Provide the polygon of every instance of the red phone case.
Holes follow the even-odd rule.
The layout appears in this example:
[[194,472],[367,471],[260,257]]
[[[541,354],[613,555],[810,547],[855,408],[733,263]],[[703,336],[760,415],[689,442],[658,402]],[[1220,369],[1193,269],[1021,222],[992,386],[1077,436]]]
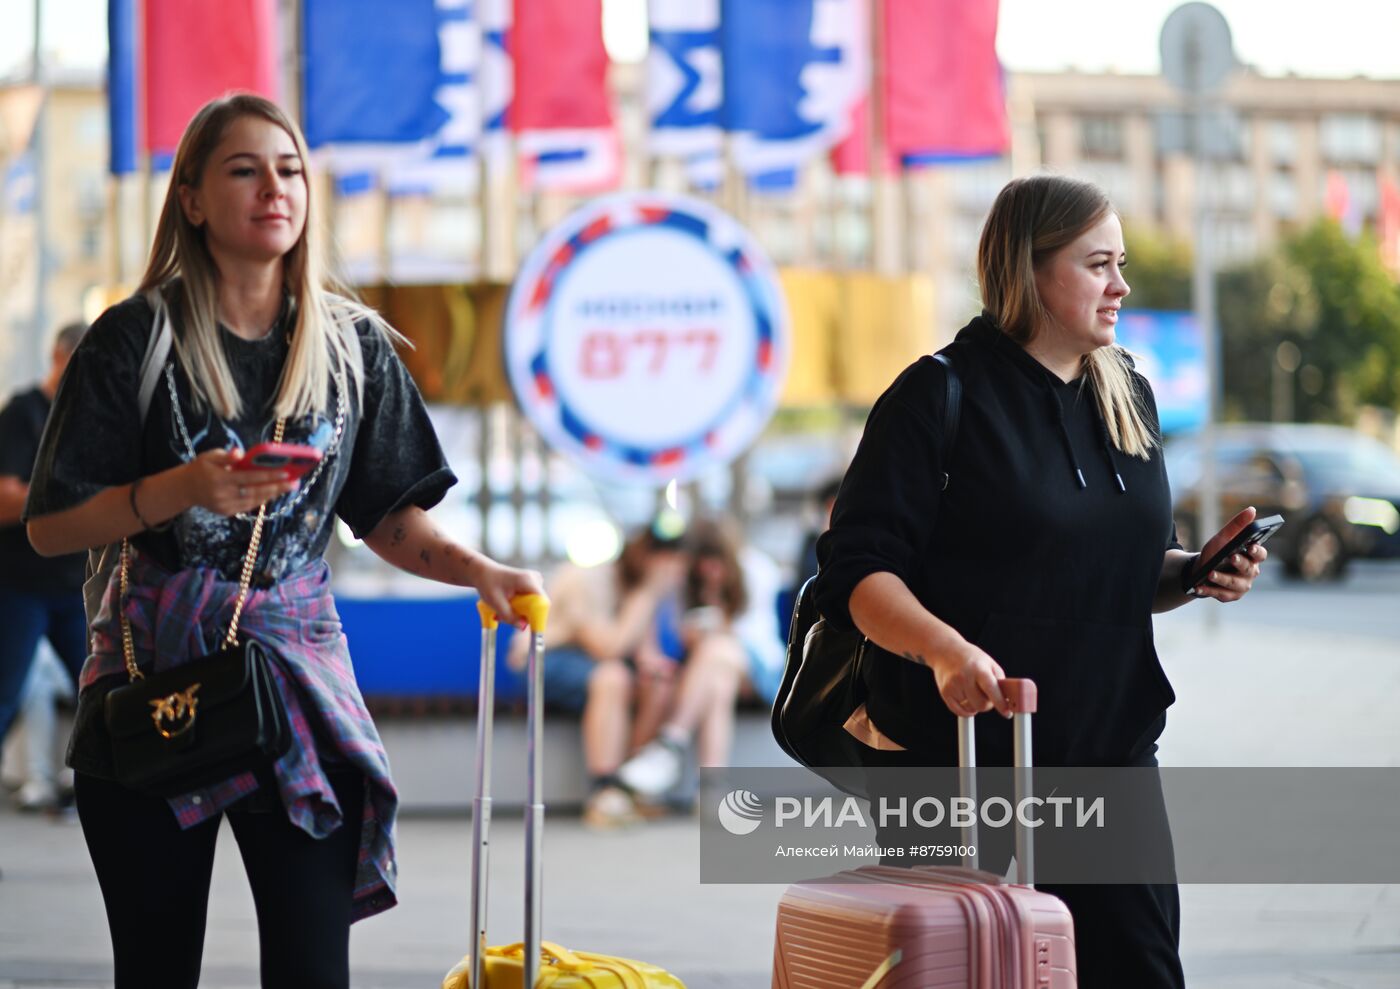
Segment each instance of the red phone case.
[[244,456],[233,464],[234,470],[281,470],[298,479],[317,465],[321,459],[321,452],[314,447],[298,444],[265,442],[258,444],[246,451]]

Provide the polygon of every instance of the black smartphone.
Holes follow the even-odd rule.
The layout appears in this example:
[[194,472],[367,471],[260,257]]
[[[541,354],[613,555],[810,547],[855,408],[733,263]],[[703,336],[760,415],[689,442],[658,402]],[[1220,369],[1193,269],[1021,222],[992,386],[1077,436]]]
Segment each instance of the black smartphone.
[[1248,525],[1210,560],[1198,568],[1188,586],[1194,588],[1204,582],[1210,572],[1220,569],[1230,557],[1250,546],[1264,543],[1281,528],[1285,520],[1281,515],[1274,515],[1256,519]]

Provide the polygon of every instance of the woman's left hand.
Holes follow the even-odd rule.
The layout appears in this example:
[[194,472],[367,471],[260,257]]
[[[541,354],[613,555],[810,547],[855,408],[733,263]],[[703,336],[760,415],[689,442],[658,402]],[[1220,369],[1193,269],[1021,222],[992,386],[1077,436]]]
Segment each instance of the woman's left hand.
[[[1260,572],[1260,565],[1268,556],[1266,547],[1254,544],[1231,556],[1223,566],[1211,572],[1195,589],[1194,596],[1212,598],[1222,602],[1229,602],[1241,599],[1252,587],[1253,582]],[[1197,566],[1202,562],[1210,560],[1240,532],[1254,520],[1256,512],[1252,506],[1239,513],[1205,544],[1198,559],[1189,561],[1188,565]]]

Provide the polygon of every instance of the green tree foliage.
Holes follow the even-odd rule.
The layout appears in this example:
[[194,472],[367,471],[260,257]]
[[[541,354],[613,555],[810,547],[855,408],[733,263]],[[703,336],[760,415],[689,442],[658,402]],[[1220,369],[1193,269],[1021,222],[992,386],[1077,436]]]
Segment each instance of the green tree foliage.
[[1147,310],[1178,311],[1191,309],[1192,251],[1185,243],[1164,239],[1128,224],[1125,229],[1125,251],[1128,263],[1123,273],[1132,290],[1127,304],[1133,308]]
[[[1283,253],[1274,253],[1225,269],[1217,277],[1217,314],[1220,326],[1224,413],[1227,419],[1266,420],[1272,417],[1273,369],[1279,344],[1290,340],[1306,355],[1310,349],[1306,343],[1317,331],[1318,305],[1310,274],[1303,266],[1292,263]],[[1295,401],[1295,418],[1312,419],[1312,415],[1298,416],[1304,409]]]
[[[1301,357],[1300,370],[1282,381],[1292,389],[1294,416],[1298,421],[1352,421],[1360,404],[1400,410],[1400,287],[1380,260],[1376,245],[1369,236],[1351,240],[1333,220],[1322,220],[1284,241],[1274,252],[1219,270],[1216,283],[1217,316],[1220,327],[1224,414],[1227,419],[1268,420],[1273,412],[1274,367],[1279,345],[1287,340],[1297,346]],[[1129,306],[1142,309],[1191,310],[1191,247],[1130,229],[1127,233]]]
[[1321,388],[1316,395],[1301,394],[1299,411],[1309,419],[1349,420],[1361,403],[1400,410],[1400,287],[1381,262],[1375,241],[1368,235],[1350,240],[1334,221],[1317,222],[1282,246],[1287,261],[1306,272],[1316,301],[1316,317],[1308,331],[1297,340],[1304,366],[1315,366],[1321,373]]

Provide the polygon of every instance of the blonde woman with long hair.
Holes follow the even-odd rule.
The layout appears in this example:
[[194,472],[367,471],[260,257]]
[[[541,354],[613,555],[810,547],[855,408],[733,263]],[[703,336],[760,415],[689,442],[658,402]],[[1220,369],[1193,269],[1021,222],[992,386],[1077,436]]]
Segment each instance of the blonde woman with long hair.
[[[857,756],[866,767],[956,766],[956,716],[1013,712],[998,683],[1005,677],[1030,677],[1040,688],[1033,747],[1037,766],[1151,766],[1173,694],[1152,645],[1152,616],[1200,596],[1233,602],[1248,592],[1267,552],[1256,546],[1189,595],[1182,578],[1195,559],[1176,541],[1153,392],[1114,337],[1121,306],[1128,293],[1121,221],[1102,191],[1088,183],[1044,175],[1012,181],[999,193],[984,227],[976,260],[984,308],[945,350],[964,386],[953,447],[943,458],[947,377],[941,363],[925,356],[905,370],[874,406],[818,547],[817,605],[829,623],[859,629],[870,641],[863,667],[867,699],[845,722]],[[1179,903],[1175,885],[1039,885],[1066,901],[1074,917],[1080,989],[1170,989],[1184,984],[1178,953]],[[1010,765],[1011,724],[999,717],[977,721],[978,765]],[[1205,544],[1208,559],[1254,518],[1247,508]],[[999,868],[992,855],[983,854],[984,867]]]
[[[378,555],[402,569],[445,583],[474,587],[499,614],[512,616],[511,596],[542,591],[538,574],[505,567],[442,536],[424,514],[454,484],[422,401],[392,346],[393,333],[372,311],[330,291],[319,261],[305,143],[298,129],[276,105],[257,96],[233,95],[208,103],[193,117],[180,142],[147,270],[137,293],[101,316],[71,360],[39,455],[26,511],[31,542],[46,556],[130,540],[126,594],[114,573],[92,628],[93,650],[82,672],[78,726],[70,749],[80,820],[106,902],[119,989],[197,986],[214,847],[220,818],[227,815],[241,850],[258,915],[263,986],[347,987],[349,924],[395,905],[394,821],[397,799],[382,745],[357,688],[322,557],[338,517]],[[99,708],[104,690],[126,681],[121,628],[129,626],[138,667],[163,670],[212,651],[230,624],[246,553],[252,560],[251,589],[239,628],[270,651],[294,740],[284,756],[193,792],[166,799],[128,789],[114,780]],[[299,481],[277,469],[235,469],[247,449],[274,438],[317,448],[320,462]],[[173,346],[151,394],[137,395],[147,345],[167,318]],[[266,516],[255,554],[249,552],[259,508]]]

